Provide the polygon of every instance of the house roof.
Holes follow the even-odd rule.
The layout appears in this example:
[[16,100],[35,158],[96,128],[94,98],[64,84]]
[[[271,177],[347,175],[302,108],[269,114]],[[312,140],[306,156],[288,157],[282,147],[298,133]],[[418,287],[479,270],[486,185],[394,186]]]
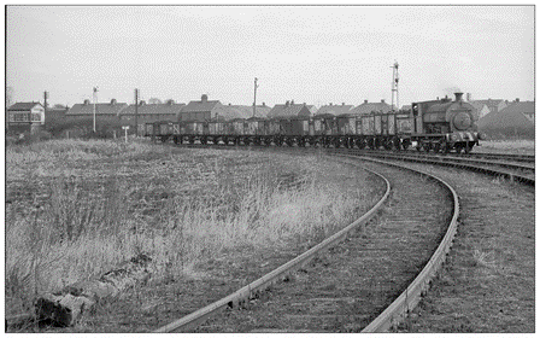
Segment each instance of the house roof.
[[352,105],[344,105],[346,104],[339,105],[335,105],[329,104],[331,105],[324,105],[320,107],[317,111],[316,115],[319,115],[330,114],[335,116],[340,115],[348,114],[355,107]]
[[[225,107],[229,107],[238,111],[240,115],[244,118],[249,118],[253,117],[253,106],[243,105],[229,105]],[[256,117],[266,117],[268,113],[272,108],[268,106],[264,105],[257,105],[256,108]]]
[[534,101],[525,101],[523,102],[515,102],[500,111],[489,113],[478,121],[479,130],[488,132],[494,130],[513,129],[534,130],[535,125],[533,121],[526,117],[526,114],[535,114],[535,105]]
[[497,105],[501,103],[502,102],[506,102],[505,100],[501,99],[488,99],[486,100],[472,100],[468,102],[471,103],[476,102],[480,103],[488,105],[488,106],[493,105]]
[[[316,109],[313,105],[299,104],[289,103],[284,104],[277,104],[268,112],[267,117],[271,118],[278,117],[288,117],[301,116],[309,116],[314,113]],[[305,108],[304,112],[301,111]]]
[[357,115],[364,115],[368,114],[372,112],[385,113],[392,111],[392,107],[386,103],[384,102],[380,102],[374,103],[364,102],[364,103],[358,106],[350,111],[350,114]]
[[39,105],[43,107],[40,102],[17,102],[8,108],[8,111],[29,111],[34,107],[37,105]]
[[216,105],[221,104],[219,100],[215,100],[209,101],[207,95],[202,95],[201,100],[195,101],[190,101],[187,105],[182,108],[182,113],[203,112],[209,112],[213,110],[216,106]]
[[[96,103],[95,106],[96,114],[103,115],[118,115],[120,111],[128,106],[126,103],[117,103],[114,99],[109,103]],[[66,115],[93,115],[94,104],[90,103],[90,101],[86,99],[85,103],[73,105],[66,113]]]
[[[143,115],[174,115],[179,114],[183,107],[187,106],[182,103],[178,104],[176,103],[154,104],[150,104],[140,103],[137,108],[137,113]],[[131,104],[123,109],[120,113],[120,115],[135,115],[135,104]]]

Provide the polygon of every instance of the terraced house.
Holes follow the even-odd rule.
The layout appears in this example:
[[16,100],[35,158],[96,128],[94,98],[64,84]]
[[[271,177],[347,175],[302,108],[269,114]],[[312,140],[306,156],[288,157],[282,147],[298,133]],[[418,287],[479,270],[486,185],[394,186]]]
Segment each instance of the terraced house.
[[40,102],[18,102],[7,109],[7,119],[6,128],[9,133],[19,133],[28,132],[35,133],[45,124],[45,109]]
[[[98,130],[116,128],[120,126],[119,112],[128,106],[127,103],[118,103],[114,98],[108,103],[96,103],[95,106],[96,124]],[[73,124],[74,128],[78,129],[84,132],[88,132],[92,130],[93,126],[94,104],[87,99],[81,104],[74,104],[66,113],[66,122]]]
[[119,112],[119,115],[122,125],[128,125],[134,128],[135,126],[135,120],[137,120],[137,133],[142,136],[146,123],[150,123],[158,121],[166,121],[175,122],[179,121],[182,108],[186,106],[184,103],[177,103],[173,100],[169,100],[163,104],[147,104],[145,101],[141,100],[138,106],[132,104],[126,107]]
[[285,117],[308,117],[313,115],[317,112],[317,108],[313,105],[307,105],[306,103],[300,104],[295,104],[293,100],[285,102],[287,103],[283,104],[277,104],[269,111],[267,116],[268,118]]

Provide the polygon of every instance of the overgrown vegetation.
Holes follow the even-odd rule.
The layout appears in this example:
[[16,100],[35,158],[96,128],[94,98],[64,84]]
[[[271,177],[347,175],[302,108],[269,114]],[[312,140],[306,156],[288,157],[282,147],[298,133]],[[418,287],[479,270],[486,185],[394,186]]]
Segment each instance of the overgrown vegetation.
[[202,273],[197,267],[200,262],[223,255],[235,247],[256,250],[260,248],[314,244],[346,224],[372,204],[371,190],[366,189],[365,175],[350,175],[348,168],[316,156],[297,156],[244,151],[190,150],[141,142],[127,143],[99,140],[53,140],[29,145],[11,145],[6,150],[7,203],[6,208],[6,304],[7,316],[27,311],[36,295],[45,291],[55,291],[73,282],[98,276],[123,261],[143,251],[153,259],[153,278],[157,280],[172,278],[177,280],[194,278]]

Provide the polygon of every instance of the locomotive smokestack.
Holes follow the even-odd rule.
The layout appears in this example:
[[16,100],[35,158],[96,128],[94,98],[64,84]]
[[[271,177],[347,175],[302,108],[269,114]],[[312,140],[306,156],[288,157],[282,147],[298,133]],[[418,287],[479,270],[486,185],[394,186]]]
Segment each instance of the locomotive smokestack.
[[461,92],[457,92],[455,93],[454,93],[456,98],[456,102],[461,101],[462,101],[462,99],[463,93]]

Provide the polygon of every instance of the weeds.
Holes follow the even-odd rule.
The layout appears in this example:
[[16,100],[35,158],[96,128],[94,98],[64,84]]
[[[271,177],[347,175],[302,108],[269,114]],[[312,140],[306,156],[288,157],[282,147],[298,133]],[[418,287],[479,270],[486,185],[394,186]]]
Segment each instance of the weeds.
[[[73,282],[99,276],[127,258],[143,252],[152,257],[154,280],[176,280],[184,278],[204,278],[205,272],[196,268],[200,262],[219,257],[230,249],[240,247],[263,248],[319,241],[349,222],[371,204],[371,193],[365,190],[365,177],[360,176],[344,181],[349,175],[340,165],[312,157],[297,158],[286,155],[252,153],[240,151],[222,152],[211,150],[187,151],[169,147],[157,147],[143,142],[126,144],[111,141],[56,140],[26,147],[14,146],[7,149],[7,186],[13,177],[25,177],[27,184],[39,185],[43,191],[35,192],[48,196],[44,202],[17,200],[6,215],[6,296],[9,304],[31,304],[31,298],[40,292],[57,290]],[[19,212],[37,204],[41,207],[33,213]],[[17,313],[23,310],[14,306],[9,310]]]

